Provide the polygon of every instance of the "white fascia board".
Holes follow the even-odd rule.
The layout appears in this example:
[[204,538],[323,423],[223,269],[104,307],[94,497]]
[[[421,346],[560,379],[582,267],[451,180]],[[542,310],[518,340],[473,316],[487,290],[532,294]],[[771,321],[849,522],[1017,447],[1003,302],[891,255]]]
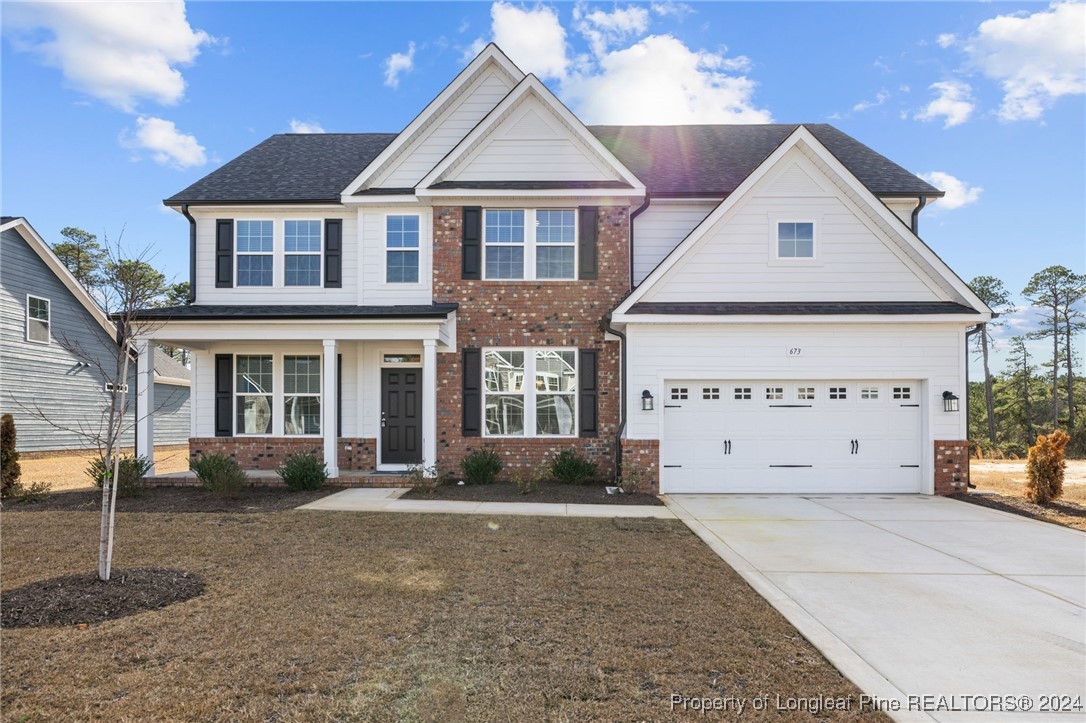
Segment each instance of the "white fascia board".
[[727,315],[671,315],[615,313],[611,319],[613,324],[671,325],[678,324],[732,325],[767,324],[893,324],[897,323],[916,324],[932,324],[945,323],[973,325],[985,322],[991,319],[991,314],[897,315]]
[[228,214],[235,218],[239,213],[252,214],[263,214],[285,212],[332,211],[344,211],[342,204],[326,203],[310,203],[298,202],[297,203],[267,204],[194,205],[189,206],[189,213],[194,216],[224,215]]
[[191,387],[191,380],[173,377],[160,376],[156,374],[154,381],[155,383],[176,386]]
[[271,343],[278,341],[318,341],[331,338],[344,341],[357,340],[440,340],[442,325],[447,321],[430,319],[414,322],[406,320],[368,321],[346,320],[311,320],[307,322],[296,320],[241,320],[230,322],[196,323],[168,322],[147,333],[143,338],[160,343],[175,341],[183,347],[185,342],[235,341],[261,341]]
[[446,86],[444,90],[425,107],[414,119],[348,186],[342,193],[343,196],[351,196],[369,182],[386,163],[401,152],[419,131],[427,126],[435,115],[453,98],[484,68],[490,63],[496,64],[512,78],[519,81],[524,78],[524,74],[505,54],[496,44],[490,43]]
[[547,189],[543,190],[523,189],[442,189],[438,190],[419,188],[416,192],[419,199],[426,198],[438,198],[442,199],[461,198],[468,200],[477,200],[481,198],[509,198],[524,199],[547,198],[605,199],[609,198],[636,199],[645,198],[645,189]]
[[564,104],[533,74],[527,74],[507,96],[484,117],[482,121],[449,152],[416,186],[418,193],[434,184],[469,154],[474,144],[492,131],[502,120],[506,112],[519,103],[527,94],[533,94],[546,105],[597,155],[602,159],[625,181],[643,196],[645,192],[645,185],[610,152]]
[[375,194],[374,195],[358,196],[343,196],[342,201],[344,205],[374,205],[372,206],[407,204],[418,204],[419,198],[414,195],[395,195],[391,194],[387,195]]

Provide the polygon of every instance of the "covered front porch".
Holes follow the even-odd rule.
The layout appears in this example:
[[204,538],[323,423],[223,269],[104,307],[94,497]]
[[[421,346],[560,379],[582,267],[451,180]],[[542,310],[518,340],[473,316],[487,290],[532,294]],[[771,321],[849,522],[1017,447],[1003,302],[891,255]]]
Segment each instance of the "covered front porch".
[[[192,392],[189,447],[191,457],[218,453],[233,457],[247,472],[272,474],[291,454],[312,452],[325,461],[329,476],[343,484],[378,486],[395,481],[381,478],[419,465],[428,470],[436,465],[437,354],[455,350],[455,304],[418,307],[347,307],[325,307],[323,315],[311,307],[252,307],[253,313],[245,314],[245,307],[229,307],[232,319],[205,311],[156,320],[154,329],[138,338],[138,400],[141,409],[155,409],[153,384],[148,384],[146,368],[156,343],[191,350]],[[154,436],[154,414],[140,414],[137,421],[137,442],[153,463],[153,447],[143,444]]]

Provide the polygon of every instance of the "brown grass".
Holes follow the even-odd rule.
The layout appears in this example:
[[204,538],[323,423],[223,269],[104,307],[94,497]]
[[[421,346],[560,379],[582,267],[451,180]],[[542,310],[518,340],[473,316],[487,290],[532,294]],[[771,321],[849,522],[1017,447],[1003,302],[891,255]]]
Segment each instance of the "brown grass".
[[[5,720],[220,720],[674,720],[669,696],[857,696],[859,692],[732,570],[675,520],[617,527],[611,520],[302,512],[266,514],[119,514],[117,567],[169,566],[195,573],[208,582],[205,595],[167,608],[88,627],[3,630],[2,704]],[[4,589],[94,566],[97,517],[94,512],[5,512],[2,544]],[[871,713],[856,710],[824,714],[826,718],[872,719]],[[749,720],[779,717],[772,711],[744,715]]]
[[[995,491],[1001,494],[1024,498],[1026,481],[1025,460],[1010,461],[972,460],[970,467],[970,480],[978,489]],[[1086,460],[1067,460],[1063,499],[1071,502],[1086,503]]]
[[[22,482],[27,485],[37,482],[50,484],[53,491],[59,491],[94,487],[85,472],[87,466],[97,453],[93,452],[74,451],[42,454],[35,454],[29,459],[26,454],[21,456]],[[188,470],[188,445],[171,445],[155,447],[156,473],[161,474]]]

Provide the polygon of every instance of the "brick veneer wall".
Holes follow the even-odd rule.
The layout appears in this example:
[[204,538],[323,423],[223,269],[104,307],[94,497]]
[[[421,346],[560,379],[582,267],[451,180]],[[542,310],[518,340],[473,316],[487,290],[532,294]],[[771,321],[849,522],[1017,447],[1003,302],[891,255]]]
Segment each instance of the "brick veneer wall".
[[[502,456],[507,470],[526,468],[546,461],[554,451],[575,447],[599,463],[602,475],[614,474],[614,440],[619,420],[620,388],[620,354],[618,342],[604,342],[601,321],[630,290],[629,207],[600,207],[597,237],[599,273],[597,280],[571,281],[505,281],[465,280],[461,278],[461,243],[462,211],[460,207],[435,207],[433,229],[434,302],[459,302],[457,317],[458,352],[438,354],[437,383],[437,453],[439,472],[458,473],[460,460],[473,448],[491,448]],[[599,350],[599,436],[595,438],[463,438],[462,433],[461,348],[494,346],[591,348]]]
[[[323,460],[323,440],[316,438],[213,437],[209,438],[190,438],[189,443],[190,460],[204,454],[208,455],[218,453],[234,458],[244,470],[276,470],[290,454],[312,452]],[[339,438],[337,453],[339,469],[349,471],[373,471],[376,465],[376,440],[360,438]]]
[[934,460],[935,468],[935,495],[948,495],[968,492],[969,476],[969,441],[935,441],[934,446],[935,456]]
[[623,474],[635,475],[640,478],[640,488],[636,491],[658,494],[660,489],[659,448],[659,440],[640,440],[624,439],[622,443]]

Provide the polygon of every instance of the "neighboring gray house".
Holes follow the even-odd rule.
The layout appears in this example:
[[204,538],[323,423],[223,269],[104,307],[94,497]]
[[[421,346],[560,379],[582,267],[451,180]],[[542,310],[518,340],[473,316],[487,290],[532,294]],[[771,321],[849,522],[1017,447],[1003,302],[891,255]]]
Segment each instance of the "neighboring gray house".
[[[76,344],[86,353],[107,362],[115,357],[113,324],[87,291],[62,264],[44,240],[23,217],[0,217],[0,412],[14,415],[19,451],[26,452],[85,448],[87,440],[74,431],[62,431],[42,418],[42,414],[67,429],[98,430],[108,401],[105,378],[94,365],[88,365],[66,347]],[[157,348],[155,356],[154,433],[155,445],[184,444],[190,435],[189,407],[190,385],[188,369]],[[133,359],[129,388],[133,393],[129,409],[135,408],[135,363]],[[134,445],[134,423],[124,434],[124,446]]]

